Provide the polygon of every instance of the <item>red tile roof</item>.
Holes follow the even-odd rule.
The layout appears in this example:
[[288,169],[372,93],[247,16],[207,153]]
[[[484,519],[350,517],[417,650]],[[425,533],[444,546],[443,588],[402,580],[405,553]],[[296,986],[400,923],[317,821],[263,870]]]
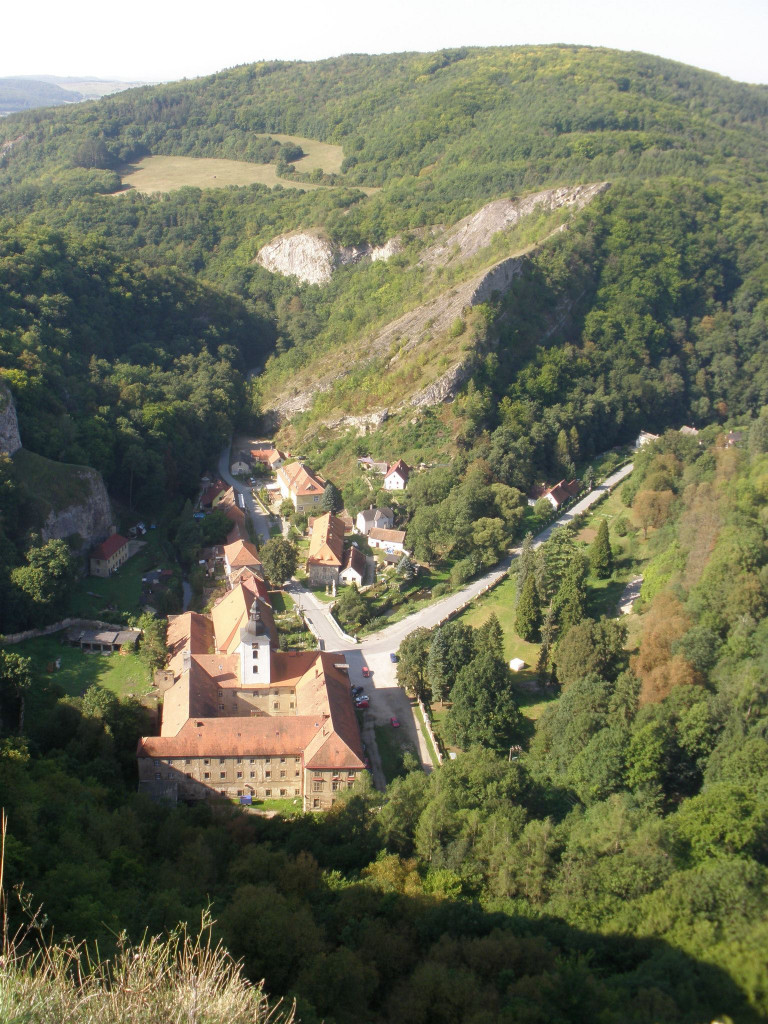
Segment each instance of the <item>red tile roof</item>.
[[91,558],[102,560],[107,560],[124,546],[128,544],[127,539],[116,533],[110,536],[101,544],[92,551]]
[[314,564],[340,567],[342,563],[344,540],[344,523],[330,512],[315,519],[313,523],[312,532],[307,560],[307,564]]

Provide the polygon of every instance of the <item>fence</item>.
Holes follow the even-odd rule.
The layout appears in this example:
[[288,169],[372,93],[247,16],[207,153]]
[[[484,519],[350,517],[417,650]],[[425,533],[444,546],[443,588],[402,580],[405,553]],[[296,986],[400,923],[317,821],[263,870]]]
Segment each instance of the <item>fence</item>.
[[8,635],[0,635],[0,642],[7,644],[16,644],[26,640],[50,635],[59,631],[73,627],[89,630],[100,630],[120,632],[127,628],[124,623],[118,625],[97,620],[91,620],[75,618],[67,618],[48,626]]

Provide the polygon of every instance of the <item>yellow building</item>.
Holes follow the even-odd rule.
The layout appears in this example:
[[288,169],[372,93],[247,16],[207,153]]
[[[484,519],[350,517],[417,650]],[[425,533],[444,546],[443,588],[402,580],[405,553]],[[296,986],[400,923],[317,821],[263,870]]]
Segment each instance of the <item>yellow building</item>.
[[299,463],[292,463],[278,467],[276,475],[282,499],[290,498],[296,511],[301,514],[311,514],[318,511],[325,487],[325,482],[322,477],[311,472]]

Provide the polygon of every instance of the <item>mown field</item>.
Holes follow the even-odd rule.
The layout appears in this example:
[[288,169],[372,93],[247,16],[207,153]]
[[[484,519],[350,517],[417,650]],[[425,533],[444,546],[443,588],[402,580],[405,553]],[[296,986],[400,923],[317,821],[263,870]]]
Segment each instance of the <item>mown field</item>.
[[309,190],[329,187],[324,185],[297,182],[294,187],[288,179],[278,177],[275,164],[256,164],[242,161],[212,158],[200,158],[176,156],[150,156],[133,165],[131,172],[122,176],[123,184],[145,194],[174,191],[183,187],[214,188],[260,184],[272,187],[278,185]]

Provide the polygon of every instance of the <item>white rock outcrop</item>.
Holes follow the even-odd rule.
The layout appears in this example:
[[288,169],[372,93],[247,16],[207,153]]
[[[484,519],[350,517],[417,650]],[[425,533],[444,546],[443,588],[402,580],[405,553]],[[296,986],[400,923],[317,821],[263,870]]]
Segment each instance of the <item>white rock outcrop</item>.
[[440,240],[425,250],[420,262],[427,265],[438,265],[446,263],[455,256],[466,259],[488,246],[495,234],[510,227],[539,208],[551,211],[564,207],[581,208],[610,187],[609,181],[592,184],[569,186],[546,190],[518,199],[502,199],[491,202],[475,213],[464,218],[451,227]]
[[305,283],[322,285],[330,281],[336,261],[336,253],[330,242],[315,235],[306,233],[278,236],[262,248],[257,255],[256,261],[267,270],[287,276],[295,276]]

